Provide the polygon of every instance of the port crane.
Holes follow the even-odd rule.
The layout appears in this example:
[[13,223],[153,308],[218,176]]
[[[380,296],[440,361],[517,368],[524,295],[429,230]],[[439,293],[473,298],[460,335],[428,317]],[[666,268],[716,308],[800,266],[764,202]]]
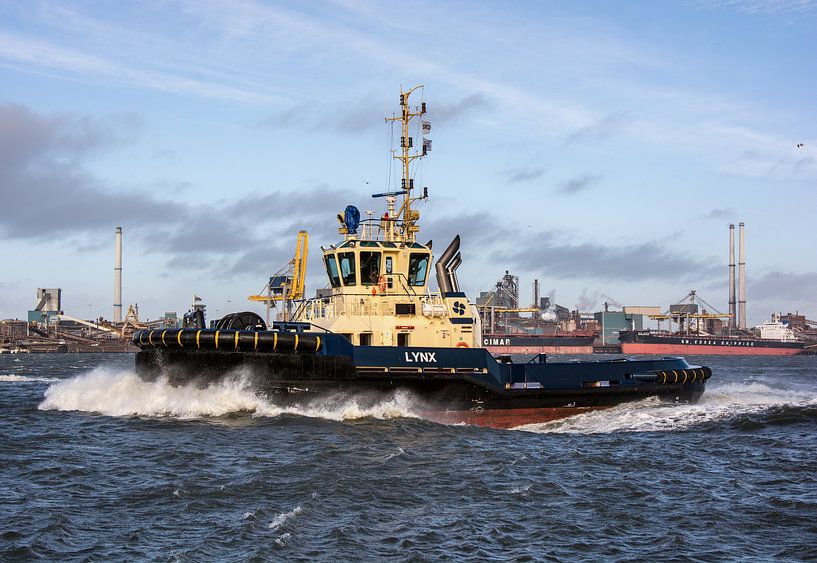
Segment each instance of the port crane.
[[247,296],[249,301],[265,303],[266,309],[266,324],[270,326],[270,311],[278,301],[285,303],[283,310],[284,320],[286,321],[292,302],[303,299],[305,291],[305,278],[308,250],[308,231],[300,230],[298,234],[295,255],[286,265],[272,276],[259,294]]
[[[701,333],[701,322],[705,320],[714,319],[727,319],[732,316],[729,314],[722,314],[714,307],[698,296],[696,290],[693,289],[683,298],[675,304],[676,307],[680,306],[680,309],[673,311],[671,310],[662,314],[648,315],[649,318],[658,321],[660,332],[660,324],[663,319],[669,321],[669,330],[671,331],[673,321],[679,324],[679,332],[683,332],[683,328],[686,323],[686,333],[689,334],[694,319],[697,333]],[[715,311],[715,313],[707,313],[707,310]],[[688,306],[688,310],[684,310],[684,306]],[[698,306],[702,312],[698,313]]]

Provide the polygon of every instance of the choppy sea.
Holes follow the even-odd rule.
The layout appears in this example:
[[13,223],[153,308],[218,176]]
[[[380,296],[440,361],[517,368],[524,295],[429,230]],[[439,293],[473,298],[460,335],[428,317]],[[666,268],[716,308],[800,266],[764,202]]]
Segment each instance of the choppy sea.
[[650,400],[550,423],[509,430],[435,424],[415,416],[410,395],[398,394],[372,408],[336,402],[302,411],[277,407],[247,392],[239,378],[206,390],[143,382],[133,373],[133,355],[31,355],[0,355],[0,560],[147,560],[170,561],[251,560],[582,560],[817,560],[817,357],[764,358],[691,358],[714,369],[702,402],[692,405],[670,405]]

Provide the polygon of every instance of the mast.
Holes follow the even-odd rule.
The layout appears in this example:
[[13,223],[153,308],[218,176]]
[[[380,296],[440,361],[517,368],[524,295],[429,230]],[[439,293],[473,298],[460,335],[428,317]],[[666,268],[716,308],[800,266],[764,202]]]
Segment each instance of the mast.
[[401,88],[400,100],[401,116],[387,117],[385,121],[401,121],[401,151],[393,150],[393,158],[401,161],[402,173],[401,189],[395,193],[403,195],[404,199],[402,204],[395,216],[388,218],[393,221],[402,214],[402,226],[398,237],[405,242],[414,242],[416,232],[420,229],[415,225],[419,217],[419,212],[412,209],[411,202],[427,198],[427,193],[424,189],[422,197],[412,198],[413,180],[410,176],[410,165],[413,160],[421,158],[427,154],[427,150],[430,145],[423,138],[422,152],[410,151],[413,147],[413,140],[409,133],[409,125],[412,118],[426,114],[426,104],[423,102],[412,111],[409,101],[409,96],[415,91],[424,87],[419,85],[405,91]]

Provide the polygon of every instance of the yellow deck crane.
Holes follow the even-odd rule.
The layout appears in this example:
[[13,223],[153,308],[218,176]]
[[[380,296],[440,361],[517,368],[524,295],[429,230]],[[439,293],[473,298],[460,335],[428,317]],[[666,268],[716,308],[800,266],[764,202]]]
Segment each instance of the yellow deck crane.
[[[672,322],[678,323],[679,333],[683,332],[684,327],[686,327],[686,334],[690,334],[693,323],[695,326],[695,334],[701,334],[701,327],[702,321],[713,319],[729,319],[732,315],[719,313],[715,308],[698,296],[696,290],[689,290],[691,291],[674,305],[683,307],[674,311],[671,310],[660,314],[647,315],[650,319],[658,321],[658,328],[660,332],[660,321],[669,321],[669,326],[668,330],[672,332]],[[707,313],[708,309],[716,311],[715,313]],[[699,306],[701,310],[701,314],[697,312]]]
[[298,232],[296,251],[294,257],[288,262],[286,266],[273,275],[259,294],[247,296],[249,301],[266,303],[266,324],[270,326],[270,310],[279,301],[284,303],[283,312],[283,320],[287,321],[292,302],[303,298],[305,290],[305,279],[308,251],[308,233],[305,229]]

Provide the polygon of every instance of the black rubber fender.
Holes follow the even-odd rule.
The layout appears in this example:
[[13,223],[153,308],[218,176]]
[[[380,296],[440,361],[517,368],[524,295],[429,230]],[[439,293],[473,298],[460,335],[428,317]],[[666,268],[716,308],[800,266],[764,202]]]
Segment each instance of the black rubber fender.
[[656,372],[656,383],[673,385],[676,384],[685,384],[699,382],[703,382],[707,380],[711,377],[711,369],[707,367],[697,367],[693,368],[676,370],[661,370]]
[[314,353],[320,351],[323,346],[323,341],[320,335],[315,334],[280,331],[270,331],[203,329],[188,328],[186,329],[171,329],[139,330],[134,333],[132,339],[133,344],[143,349],[158,348],[193,351],[198,350],[228,352],[247,352]]

